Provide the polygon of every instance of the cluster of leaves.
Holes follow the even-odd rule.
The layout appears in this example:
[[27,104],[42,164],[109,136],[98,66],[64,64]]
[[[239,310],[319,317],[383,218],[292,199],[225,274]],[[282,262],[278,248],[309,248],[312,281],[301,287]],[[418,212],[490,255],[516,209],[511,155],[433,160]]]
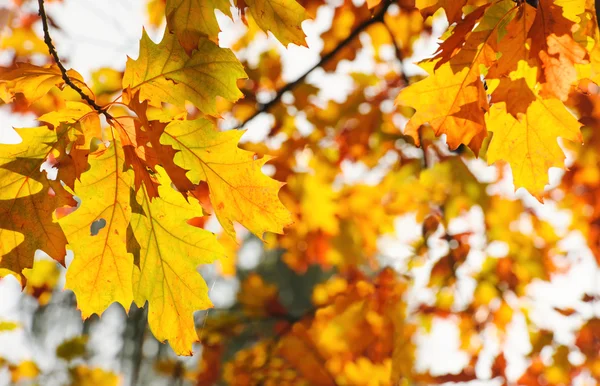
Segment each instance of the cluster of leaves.
[[[66,272],[65,287],[73,292],[84,320],[117,302],[127,311],[147,304],[148,326],[158,341],[168,341],[176,355],[191,355],[193,342],[202,342],[202,354],[192,367],[172,357],[154,362],[155,373],[204,385],[224,382],[234,385],[349,385],[434,384],[480,380],[482,366],[505,383],[563,385],[578,378],[600,380],[600,323],[594,313],[597,293],[584,294],[577,304],[554,310],[555,316],[577,322],[569,342],[555,338],[552,330],[532,317],[530,289],[534,283],[553,282],[574,264],[563,242],[573,231],[584,235],[599,264],[600,122],[598,22],[593,1],[545,0],[369,0],[364,4],[346,0],[333,5],[321,0],[215,0],[148,0],[150,24],[167,26],[161,41],[155,44],[143,30],[137,59],[128,58],[123,72],[103,67],[87,82],[77,71],[65,69],[50,38],[51,21],[39,0],[39,15],[26,13],[27,0],[2,13],[8,32],[0,44],[14,52],[12,64],[0,70],[0,99],[15,113],[35,113],[39,126],[15,129],[22,142],[0,146],[0,276],[13,275],[42,306],[50,300],[60,272],[54,262],[33,260],[39,249],[64,266],[67,247],[75,254]],[[330,28],[322,32],[323,47],[320,62],[294,82],[286,83],[278,43],[269,46],[253,61],[252,43],[271,33],[282,45],[306,45],[302,24],[324,8],[332,9]],[[469,359],[459,372],[443,374],[417,366],[418,336],[428,333],[441,319],[458,326],[460,349]],[[223,277],[239,276],[241,284],[236,303],[230,310],[215,312],[206,323],[194,324],[193,312],[211,307],[207,286],[196,268],[219,260]],[[343,101],[323,100],[320,87],[305,81],[315,68],[337,75],[366,52],[374,70],[345,73],[354,86]],[[571,211],[572,219],[566,230],[557,229],[526,202],[497,192],[509,169],[516,188]],[[511,325],[523,320],[530,338],[525,371],[516,378],[507,372],[506,349]],[[405,62],[444,17],[450,25],[433,57],[420,63],[425,75],[408,75]],[[253,241],[236,223],[264,242],[266,271],[246,272],[235,267],[239,248]],[[381,240],[392,237],[399,217],[413,219],[419,231],[406,244],[408,257],[384,255]],[[220,46],[216,10],[247,25],[246,32],[228,49]],[[221,130],[226,127],[242,128],[264,112],[273,118],[264,142],[239,144],[243,130]],[[113,375],[77,361],[68,369],[73,384],[118,382]],[[60,345],[55,354],[69,362],[85,355],[86,334]],[[11,364],[4,361],[15,381],[39,375],[35,362]],[[550,167],[565,167],[565,150],[575,159],[557,187],[546,189]],[[486,182],[478,173],[480,158],[497,165],[498,176]],[[218,235],[204,229],[213,214],[223,229]],[[489,359],[489,334],[502,349]],[[476,227],[460,226],[475,213],[482,214]],[[352,167],[367,169],[363,180],[352,180]],[[0,323],[0,331],[18,327]],[[476,283],[466,294],[465,283]],[[306,283],[302,293],[294,283]]]

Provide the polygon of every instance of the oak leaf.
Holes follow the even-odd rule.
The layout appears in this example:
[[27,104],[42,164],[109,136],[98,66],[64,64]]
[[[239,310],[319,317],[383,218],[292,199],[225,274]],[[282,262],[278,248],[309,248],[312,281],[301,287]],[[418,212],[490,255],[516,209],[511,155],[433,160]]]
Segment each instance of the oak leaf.
[[203,119],[182,121],[174,121],[167,126],[161,138],[161,143],[172,147],[180,152],[175,154],[175,163],[188,171],[187,176],[195,185],[203,181],[207,183],[210,191],[210,200],[220,223],[229,234],[234,234],[233,221],[238,222],[262,239],[264,232],[282,233],[284,227],[292,222],[290,214],[279,200],[277,195],[282,183],[265,176],[261,171],[262,166],[271,159],[266,156],[260,159],[255,159],[254,153],[240,149],[237,145],[244,132],[240,131],[218,132],[210,121]]
[[515,16],[509,22],[506,27],[506,34],[498,43],[496,48],[497,52],[501,53],[501,57],[492,66],[486,76],[488,78],[500,78],[507,75],[512,71],[517,70],[519,61],[528,59],[529,53],[527,47],[528,34],[536,16],[535,8],[526,3],[522,3],[518,9]]
[[92,138],[102,138],[102,132],[100,120],[97,112],[83,102],[67,101],[64,108],[44,114],[37,119],[41,122],[46,123],[57,131],[58,140],[55,147],[55,151],[50,155],[49,160],[52,165],[57,171],[57,179],[63,182],[73,190],[75,182],[88,167],[88,157]]
[[114,141],[110,146],[91,154],[89,158],[90,169],[81,175],[81,180],[75,184],[75,192],[82,202],[73,213],[58,220],[67,238],[70,248],[74,253],[74,258],[67,271],[65,287],[72,290],[76,296],[83,319],[95,313],[99,315],[113,302],[119,302],[127,311],[133,299],[131,278],[133,266],[133,257],[129,255],[126,246],[126,230],[131,217],[130,189],[133,184],[133,179],[130,173],[124,171],[124,155],[120,143]]
[[144,30],[140,43],[140,51],[138,59],[128,59],[123,79],[123,101],[128,104],[137,93],[141,102],[147,101],[152,106],[161,107],[162,103],[169,103],[184,108],[186,100],[192,103],[202,112],[211,115],[217,115],[215,97],[220,96],[230,101],[237,101],[242,95],[236,84],[237,80],[246,77],[243,67],[236,58],[231,50],[220,47],[206,37],[200,39],[196,50],[189,56],[178,42],[176,37],[166,31],[161,42],[157,44],[153,43]]
[[64,108],[49,112],[39,117],[38,120],[47,124],[54,128],[59,127],[63,123],[72,124],[79,123],[83,135],[85,135],[86,143],[89,149],[89,141],[92,137],[101,138],[102,135],[100,119],[97,112],[85,103],[74,101],[66,101]]
[[415,5],[420,11],[424,18],[426,18],[432,15],[441,8],[445,11],[448,20],[450,24],[461,20],[463,14],[462,9],[467,3],[467,0],[416,0]]
[[226,15],[231,17],[230,4],[230,0],[167,0],[165,12],[167,19],[167,26],[170,31],[176,35],[179,42],[189,55],[198,47],[198,43],[201,37],[207,37],[213,41],[217,41],[220,30],[215,14],[215,10],[219,10]]
[[529,32],[528,36],[531,40],[530,48],[531,56],[540,60],[544,70],[540,73],[540,81],[543,85],[544,96],[555,97],[563,101],[567,99],[570,87],[577,79],[577,72],[574,65],[588,63],[586,50],[573,39],[573,30],[574,22],[563,16],[563,9],[552,1],[546,0],[540,0],[535,18]]
[[244,0],[254,20],[262,30],[271,32],[285,47],[291,43],[306,47],[305,36],[301,26],[302,22],[310,17],[303,7],[295,0]]
[[[29,103],[34,102],[45,95],[54,87],[62,88],[65,84],[60,71],[58,67],[53,65],[44,67],[41,67],[26,63],[19,63],[15,69],[8,69],[4,68],[0,69],[0,98],[6,103],[10,103],[14,98],[15,94],[22,93]],[[83,79],[80,74],[73,70],[68,70],[67,75],[76,83],[78,82],[84,86]]]
[[460,72],[454,73],[449,63],[446,63],[425,79],[402,90],[396,99],[396,103],[410,106],[416,109],[415,113],[406,125],[405,134],[412,136],[416,144],[419,145],[419,131],[422,124],[429,123],[437,135],[446,134],[448,144],[453,150],[461,144],[469,144],[473,139],[478,140],[485,130],[484,114],[488,104],[484,88],[477,71],[473,71],[469,68],[463,68]]
[[19,144],[0,144],[0,178],[2,185],[0,192],[0,269],[7,269],[18,276],[23,269],[32,267],[35,250],[40,249],[64,265],[66,239],[60,227],[53,219],[53,214],[56,209],[62,206],[75,204],[59,183],[47,179],[44,171],[39,170],[53,150],[58,139],[55,132],[44,127],[16,129],[23,141]]
[[527,108],[526,114],[518,113],[518,119],[507,112],[505,103],[498,103],[491,107],[490,111],[486,118],[488,129],[493,135],[487,154],[488,163],[491,164],[499,160],[503,160],[509,163],[512,169],[515,188],[524,187],[533,195],[540,199],[545,185],[548,183],[548,168],[553,167],[564,167],[565,156],[558,143],[558,137],[575,142],[581,142],[580,124],[558,99],[538,99]]
[[133,291],[136,304],[141,307],[148,301],[148,320],[150,328],[157,339],[161,341],[167,340],[177,355],[191,355],[192,343],[198,340],[193,317],[193,312],[211,307],[212,303],[208,297],[208,287],[196,269],[201,264],[208,264],[225,257],[224,250],[212,233],[188,224],[189,219],[203,215],[200,205],[192,201],[188,202],[182,195],[171,187],[171,183],[163,169],[159,169],[158,176],[160,184],[159,190],[160,196],[151,201],[144,186],[139,190],[136,197],[136,203],[132,203],[131,232],[128,242],[130,247],[137,251],[135,255],[133,275]]

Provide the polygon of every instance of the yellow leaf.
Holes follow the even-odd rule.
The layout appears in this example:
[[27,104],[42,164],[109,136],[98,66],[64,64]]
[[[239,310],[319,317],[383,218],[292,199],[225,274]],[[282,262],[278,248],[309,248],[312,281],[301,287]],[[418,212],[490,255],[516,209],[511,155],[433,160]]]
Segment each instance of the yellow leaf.
[[548,168],[553,167],[564,167],[565,156],[558,143],[558,137],[575,142],[581,142],[580,124],[558,99],[541,100],[537,99],[528,107],[526,114],[518,113],[518,120],[507,112],[505,103],[494,104],[486,116],[487,129],[494,133],[487,154],[488,164],[501,160],[508,162],[511,166],[515,188],[524,187],[533,195],[539,199],[548,180]]
[[36,378],[39,375],[40,371],[38,367],[32,360],[27,360],[22,362],[15,366],[11,365],[10,364],[9,368],[11,375],[11,380],[14,384],[24,380],[28,380]]
[[3,332],[12,331],[20,327],[20,324],[16,322],[6,321],[0,321],[0,332]]
[[581,0],[554,0],[555,4],[563,8],[562,12],[564,17],[575,22],[579,22],[579,15],[583,14],[585,10],[585,1]]
[[216,42],[220,29],[215,14],[216,9],[220,10],[226,15],[231,16],[229,0],[167,0],[166,8],[167,26],[170,31],[176,35],[179,42],[188,54],[198,47],[198,43],[201,37],[207,37]]
[[283,45],[287,46],[292,43],[302,46],[307,46],[305,40],[305,35],[300,24],[305,20],[311,18],[303,7],[294,0],[244,0],[248,6],[251,14],[258,26],[266,32],[270,31]]
[[460,20],[461,20],[463,14],[462,9],[466,4],[468,0],[416,0],[415,5],[420,11],[424,18],[426,18],[432,15],[442,7],[446,13],[447,18],[450,23],[451,24]]
[[40,260],[35,262],[32,269],[24,269],[23,274],[27,280],[27,284],[24,291],[28,294],[37,299],[40,305],[44,305],[48,304],[51,298],[54,288],[58,282],[60,275],[60,271],[57,266],[56,262],[47,260]]
[[[82,132],[88,141],[92,137],[101,138],[101,128],[100,119],[97,112],[88,105],[84,103],[75,101],[66,101],[66,105],[64,108],[44,114],[38,118],[39,121],[44,122],[56,128],[62,123],[66,123],[70,124],[79,123]],[[85,144],[89,147],[89,143]]]
[[243,96],[236,84],[237,80],[246,77],[243,67],[239,62],[231,50],[219,47],[213,42],[206,38],[201,38],[196,51],[189,56],[178,42],[175,36],[166,31],[161,42],[157,44],[153,43],[144,30],[140,44],[140,53],[137,60],[128,59],[123,79],[123,88],[126,89],[123,95],[124,102],[128,104],[137,92],[141,102],[148,100],[150,105],[161,107],[163,103],[168,103],[184,108],[186,100],[192,103],[201,111],[206,114],[217,115],[215,98],[220,96],[233,102]]
[[70,369],[70,373],[72,380],[70,386],[117,386],[119,383],[119,378],[116,374],[97,368],[92,368],[82,365],[80,365],[73,369]]
[[131,279],[133,266],[133,257],[128,254],[126,247],[126,230],[131,216],[130,191],[132,184],[132,175],[123,171],[124,155],[120,144],[115,142],[109,147],[89,156],[90,169],[81,175],[81,181],[75,184],[75,192],[82,202],[76,211],[58,220],[67,237],[69,247],[74,251],[74,259],[67,271],[65,288],[74,290],[83,319],[95,313],[100,315],[112,302],[119,302],[127,311],[133,299]]
[[452,149],[456,148],[461,144],[468,144],[484,132],[484,111],[487,107],[487,100],[478,72],[466,67],[455,74],[449,63],[445,63],[432,74],[423,80],[404,89],[397,97],[396,103],[407,105],[417,110],[406,126],[405,133],[412,136],[419,145],[419,138],[418,133],[420,126],[428,122],[435,131],[436,135],[447,134],[447,143]]
[[[56,86],[62,89],[65,84],[60,71],[55,65],[50,66],[40,67],[26,63],[19,63],[15,69],[4,69],[0,68],[0,96],[6,104],[11,102],[15,94],[22,93],[29,103],[36,101],[48,93],[51,88]],[[80,74],[73,70],[68,70],[67,74],[75,83],[79,82],[84,86],[83,79]]]
[[192,343],[198,340],[193,317],[193,312],[211,307],[212,303],[208,297],[208,287],[196,269],[201,264],[208,264],[218,259],[225,257],[224,250],[212,233],[188,224],[186,220],[202,216],[202,209],[196,202],[187,202],[181,194],[173,189],[165,171],[159,167],[160,196],[150,201],[145,186],[138,191],[137,204],[133,208],[131,223],[134,239],[130,237],[129,244],[139,248],[133,275],[134,295],[136,304],[141,307],[148,301],[148,320],[150,328],[158,340],[162,341],[166,339],[178,355],[191,355]]
[[[0,189],[0,199],[5,199],[18,198],[37,193],[41,191],[43,187],[43,182],[29,178],[31,174],[38,172],[40,167],[52,150],[52,146],[57,140],[57,136],[55,132],[51,130],[46,126],[40,127],[15,129],[23,140],[18,144],[0,144],[0,179],[2,182],[2,189]],[[21,159],[23,163],[27,163],[29,167],[17,169],[9,166],[17,159]],[[27,189],[23,189],[26,184]]]
[[0,49],[5,50],[14,50],[16,57],[26,57],[35,54],[48,55],[48,48],[42,39],[38,35],[31,26],[21,26],[10,29],[10,34],[3,33],[0,39]]
[[325,169],[326,165],[317,165],[317,168],[313,174],[299,174],[291,176],[288,180],[290,189],[298,196],[299,202],[298,212],[301,213],[302,221],[298,223],[298,227],[304,227],[309,231],[314,231],[321,230],[330,235],[337,235],[339,232],[339,224],[338,213],[340,209],[339,198],[339,194],[333,191],[330,182],[322,175],[321,171]]
[[4,144],[0,145],[0,180],[2,186],[0,192],[0,269],[5,268],[19,275],[23,269],[32,267],[35,250],[40,249],[56,260],[64,264],[66,239],[60,227],[53,219],[53,211],[60,206],[72,204],[61,185],[48,180],[40,168],[54,147],[57,140],[56,133],[45,127],[16,129],[22,139],[21,143],[12,145]]
[[266,176],[261,172],[261,168],[270,158],[255,159],[254,153],[240,149],[237,145],[244,132],[236,131],[218,132],[210,121],[203,119],[184,121],[174,121],[167,126],[160,142],[179,150],[174,159],[176,164],[188,170],[187,176],[195,185],[204,180],[208,185],[211,203],[221,224],[229,234],[234,235],[233,220],[238,222],[262,239],[264,232],[282,233],[285,226],[291,224],[291,215],[278,199],[278,191],[283,184]]

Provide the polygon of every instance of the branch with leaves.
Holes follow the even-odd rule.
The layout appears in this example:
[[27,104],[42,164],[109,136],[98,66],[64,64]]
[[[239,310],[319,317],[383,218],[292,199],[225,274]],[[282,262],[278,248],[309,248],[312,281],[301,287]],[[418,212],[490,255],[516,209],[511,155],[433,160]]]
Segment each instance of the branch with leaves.
[[[476,381],[481,367],[501,382],[527,385],[584,383],[599,378],[597,355],[600,324],[592,312],[599,296],[595,289],[569,297],[568,305],[539,297],[531,285],[561,286],[571,273],[597,274],[600,252],[599,160],[600,116],[597,10],[591,2],[551,0],[427,1],[383,0],[329,2],[306,0],[227,1],[172,0],[147,2],[148,25],[142,30],[137,57],[127,58],[124,72],[110,67],[94,70],[88,80],[64,63],[52,40],[49,2],[38,0],[38,16],[16,2],[0,12],[5,27],[0,44],[13,61],[0,69],[0,97],[5,112],[37,116],[37,126],[15,129],[22,142],[0,146],[0,277],[13,276],[39,307],[35,317],[53,325],[51,315],[70,309],[79,334],[56,346],[57,368],[45,372],[33,361],[14,362],[0,357],[0,369],[16,383],[32,377],[43,383],[59,375],[73,384],[91,382],[114,385],[119,377],[91,363],[98,314],[128,312],[127,327],[115,334],[126,342],[121,361],[131,383],[143,384],[160,376],[170,383],[253,385],[285,384],[346,385],[437,384]],[[463,367],[451,373],[415,365],[423,334],[434,331],[441,320],[456,327]],[[323,49],[318,62],[293,82],[284,82],[286,57],[265,32],[284,45],[306,45],[305,28],[319,28],[304,21],[319,13]],[[507,373],[504,354],[483,358],[505,344],[520,325],[532,348],[524,357],[522,374]],[[272,114],[272,126],[263,128],[264,142],[240,142],[244,130],[222,130],[228,118],[243,127],[261,113]],[[306,83],[317,67],[333,73],[343,71],[342,61],[352,62],[351,89]],[[403,69],[430,39],[439,17],[449,24],[432,56],[421,61],[419,75]],[[227,49],[220,44],[222,14],[245,26]],[[551,319],[566,318],[575,326],[570,346],[555,339]],[[525,197],[528,193],[568,214],[572,221],[550,219]],[[211,264],[212,283],[231,284],[234,294],[210,290],[198,268]],[[567,152],[573,161],[557,183],[548,187],[548,170],[564,167]],[[0,334],[29,328],[27,323],[1,319]],[[224,296],[225,309],[193,315],[212,306],[210,294]],[[528,192],[512,195],[503,188],[510,179]],[[190,362],[175,357],[196,351],[202,343],[202,356]],[[274,98],[257,106],[257,94],[271,89]],[[533,303],[552,316],[539,325]],[[572,233],[582,234],[588,244],[572,247]],[[77,303],[61,301],[62,282]],[[252,55],[242,63],[235,54],[252,50]],[[495,331],[495,348],[488,347],[488,331]],[[149,38],[165,24],[160,42]],[[145,348],[154,341],[159,346],[155,354]],[[67,250],[74,254],[69,266],[65,267]],[[294,95],[281,106],[286,92]]]

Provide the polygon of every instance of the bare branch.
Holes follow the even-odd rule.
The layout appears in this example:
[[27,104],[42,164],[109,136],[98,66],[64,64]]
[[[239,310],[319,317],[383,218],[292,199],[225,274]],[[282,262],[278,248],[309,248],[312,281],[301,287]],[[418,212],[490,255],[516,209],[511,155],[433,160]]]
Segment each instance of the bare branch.
[[105,109],[98,105],[93,99],[83,92],[83,91],[80,87],[76,85],[68,75],[66,69],[62,63],[54,46],[49,31],[48,19],[44,5],[44,0],[38,0],[39,11],[39,15],[42,21],[44,34],[44,41],[48,48],[50,54],[53,58],[61,73],[63,81],[80,95],[80,97],[88,103],[92,107],[100,113],[104,114],[107,118],[112,119]]
[[392,1],[387,1],[378,12],[371,18],[366,20],[358,26],[343,40],[331,51],[321,57],[320,61],[308,70],[296,80],[287,84],[279,90],[273,99],[264,104],[260,104],[256,112],[236,127],[236,129],[240,129],[255,118],[262,113],[267,112],[280,101],[284,93],[292,90],[299,85],[304,82],[307,76],[316,69],[323,66],[333,58],[343,49],[348,45],[362,32],[375,23],[382,22],[385,14]]
[[395,52],[395,54],[400,64],[400,70],[403,81],[405,86],[409,86],[409,80],[404,70],[403,60],[404,60],[401,48],[397,43],[393,32],[388,24],[383,20],[382,23],[387,30],[390,36]]

